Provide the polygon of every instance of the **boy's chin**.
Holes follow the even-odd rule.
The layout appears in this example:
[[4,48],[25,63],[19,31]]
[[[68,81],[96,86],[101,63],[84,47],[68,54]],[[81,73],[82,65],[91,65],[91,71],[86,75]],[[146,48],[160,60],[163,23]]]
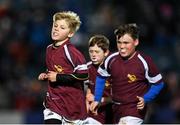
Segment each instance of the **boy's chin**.
[[53,38],[51,39],[55,42],[60,40],[57,40],[59,39]]
[[51,37],[52,40],[55,41],[59,41],[59,38],[55,37]]
[[94,66],[95,65],[99,65],[99,62],[93,61]]

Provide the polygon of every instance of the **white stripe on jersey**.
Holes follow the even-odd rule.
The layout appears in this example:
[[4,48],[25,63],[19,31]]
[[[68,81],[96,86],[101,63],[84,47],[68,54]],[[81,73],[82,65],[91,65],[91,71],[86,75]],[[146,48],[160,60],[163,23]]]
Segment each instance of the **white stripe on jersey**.
[[75,72],[77,70],[82,71],[83,70],[87,70],[88,68],[87,69],[87,64],[83,64],[81,65],[77,65],[79,66],[75,67],[73,72]]
[[91,65],[92,63],[92,61],[88,61],[90,62],[87,62],[87,66]]
[[97,72],[102,76],[107,77],[111,76],[110,75],[107,71],[106,69],[101,69],[103,68],[99,67]]
[[138,53],[138,57],[142,62],[145,69],[145,76],[150,83],[155,83],[159,81],[161,78],[162,80],[162,76],[163,75],[159,74],[153,77],[150,77],[148,73],[149,69],[149,68],[145,59],[139,54]]
[[105,59],[104,65],[106,70],[107,70],[107,67],[109,62],[111,58],[119,54],[119,52],[116,52],[112,54]]
[[69,61],[70,61],[73,66],[74,68],[75,66],[71,58],[70,54],[68,50],[67,45],[64,45],[65,53]]
[[99,67],[97,72],[102,76],[107,77],[111,76],[107,71],[107,67],[109,63],[109,62],[111,59],[112,58],[120,53],[118,52],[116,52],[112,54],[105,59],[104,64],[104,68],[106,69],[101,69],[103,68]]

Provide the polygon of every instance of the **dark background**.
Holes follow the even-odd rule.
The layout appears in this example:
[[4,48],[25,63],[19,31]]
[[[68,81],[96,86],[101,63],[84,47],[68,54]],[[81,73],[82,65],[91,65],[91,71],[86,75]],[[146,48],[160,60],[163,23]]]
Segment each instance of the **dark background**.
[[[85,56],[89,61],[88,52],[88,41],[91,36],[95,34],[102,34],[108,37],[111,43],[111,52],[116,51],[116,44],[115,37],[113,33],[117,26],[124,23],[137,23],[141,29],[140,44],[138,49],[143,51],[147,54],[151,55],[162,74],[166,84],[164,89],[155,101],[149,105],[150,109],[147,116],[145,123],[180,123],[180,82],[179,78],[180,60],[180,0],[99,0],[0,0],[0,115],[3,116],[7,113],[20,113],[22,117],[21,123],[43,123],[42,112],[42,104],[46,89],[46,82],[41,82],[37,80],[38,75],[45,70],[45,52],[47,45],[52,42],[50,36],[53,14],[58,11],[70,10],[75,12],[80,16],[82,23],[79,31],[75,35],[72,40],[72,42]],[[8,119],[10,119],[11,115],[7,115]],[[4,123],[6,121],[0,121],[0,123]],[[16,120],[11,122],[17,123]]]

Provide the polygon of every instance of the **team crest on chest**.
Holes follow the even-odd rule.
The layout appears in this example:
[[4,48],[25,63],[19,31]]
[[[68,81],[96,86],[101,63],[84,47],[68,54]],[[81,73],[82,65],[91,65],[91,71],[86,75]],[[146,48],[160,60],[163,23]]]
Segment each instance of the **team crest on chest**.
[[134,82],[138,79],[137,78],[136,76],[132,74],[128,74],[127,76],[129,80],[127,81],[130,83]]
[[106,80],[105,87],[108,88],[109,88],[111,84],[110,83],[110,82]]
[[55,70],[59,73],[61,73],[65,70],[61,67],[63,66],[58,65],[54,65]]

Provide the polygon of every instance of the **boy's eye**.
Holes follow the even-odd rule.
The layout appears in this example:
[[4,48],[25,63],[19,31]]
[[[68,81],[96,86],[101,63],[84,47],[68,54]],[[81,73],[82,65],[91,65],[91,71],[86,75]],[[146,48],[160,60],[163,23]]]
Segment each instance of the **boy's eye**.
[[57,23],[53,23],[54,27],[58,27],[58,24]]
[[89,53],[93,53],[93,51],[91,50],[89,50]]
[[96,50],[92,51],[90,49],[89,53],[96,53],[96,54],[100,53],[100,52]]
[[66,29],[64,27],[60,27],[62,29]]
[[98,49],[97,51],[96,49],[95,53],[99,53]]

